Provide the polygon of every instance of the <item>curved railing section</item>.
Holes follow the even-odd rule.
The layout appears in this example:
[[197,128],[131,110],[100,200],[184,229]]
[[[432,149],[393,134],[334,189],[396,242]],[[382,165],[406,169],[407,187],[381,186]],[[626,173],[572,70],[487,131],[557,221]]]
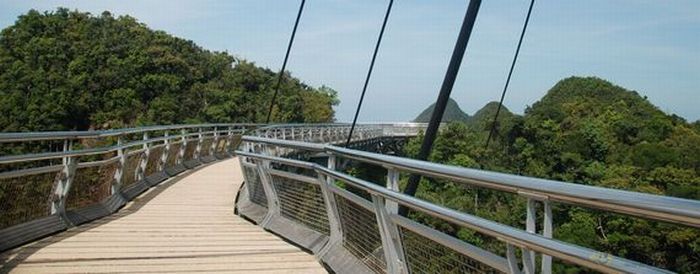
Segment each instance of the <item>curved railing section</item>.
[[113,213],[147,189],[183,172],[203,164],[230,157],[239,143],[243,133],[258,127],[254,124],[205,124],[191,125],[157,126],[101,131],[33,132],[0,133],[0,236],[0,250],[5,250],[22,244]]
[[[700,228],[700,201],[690,200],[568,183],[444,165],[346,148],[329,144],[313,143],[308,138],[301,141],[273,139],[287,134],[245,136],[237,153],[246,181],[237,198],[237,209],[239,214],[307,249],[338,273],[536,273],[551,273],[552,259],[585,267],[595,271],[614,273],[664,273],[668,271],[552,238],[552,203],[577,206]],[[403,194],[399,190],[399,177],[412,174],[451,181],[460,184],[515,194],[527,199],[525,229],[513,227],[451,209]],[[410,212],[448,224],[459,226],[495,239],[502,243],[503,250],[496,252],[473,245],[435,229],[419,220],[399,215],[399,207],[405,207]],[[386,170],[386,182],[369,182],[342,172],[340,164],[349,161],[379,166]],[[389,125],[384,132],[392,132]]]
[[[127,203],[151,187],[200,165],[231,157],[244,134],[310,142],[339,143],[346,140],[350,124],[292,124],[278,125],[240,124],[201,124],[191,125],[154,126],[122,129],[93,131],[33,132],[0,133],[0,252],[40,238],[114,213]],[[353,144],[363,140],[380,140],[389,125],[374,124],[370,125],[358,125]],[[412,124],[402,127],[416,132],[425,125]]]

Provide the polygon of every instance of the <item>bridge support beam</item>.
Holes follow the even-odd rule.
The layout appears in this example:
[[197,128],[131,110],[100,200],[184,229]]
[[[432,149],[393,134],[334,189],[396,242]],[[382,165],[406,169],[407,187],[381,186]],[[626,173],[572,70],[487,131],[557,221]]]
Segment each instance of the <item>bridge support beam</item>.
[[[427,160],[430,154],[448,101],[465,54],[469,39],[481,4],[481,0],[471,0],[467,9],[447,70],[427,129],[417,159],[422,160]],[[421,176],[417,175],[412,175],[409,179],[405,192],[406,195],[415,196]],[[402,209],[403,216],[406,210]]]

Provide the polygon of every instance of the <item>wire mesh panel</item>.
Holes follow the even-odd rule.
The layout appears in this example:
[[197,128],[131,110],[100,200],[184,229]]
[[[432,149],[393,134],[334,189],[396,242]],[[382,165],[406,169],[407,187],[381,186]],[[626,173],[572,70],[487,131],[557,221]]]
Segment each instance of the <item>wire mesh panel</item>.
[[202,141],[201,149],[200,153],[200,157],[203,157],[211,155],[210,153],[211,151],[210,149],[213,143],[213,137],[208,137]]
[[[243,141],[241,140],[242,136],[243,135],[237,134],[229,138],[230,139],[229,146],[224,149],[226,151],[230,151],[232,152],[236,150],[241,143]],[[225,142],[224,145],[225,147]]]
[[407,229],[401,228],[402,241],[404,249],[404,254],[411,274],[412,273],[502,273],[471,258],[433,241]]
[[227,143],[228,136],[221,136],[218,140],[215,146],[215,153],[225,153],[227,148],[226,147],[226,141]]
[[125,163],[123,168],[122,181],[122,187],[126,187],[136,182],[136,171],[140,163],[141,158],[145,154],[142,152],[134,153],[127,155]]
[[200,142],[197,140],[189,140],[186,146],[184,157],[183,157],[185,161],[190,160],[194,158],[194,156],[198,142]]
[[154,147],[150,149],[149,157],[148,158],[146,168],[144,174],[146,177],[151,175],[156,172],[158,172],[158,170],[161,158],[165,150],[164,146],[157,146],[159,147]]
[[111,186],[114,179],[114,174],[118,166],[118,162],[114,162],[106,165],[91,167],[77,169],[66,199],[66,208],[70,210],[101,202],[111,195]]
[[176,165],[177,165],[177,160],[180,149],[182,145],[182,143],[175,143],[170,145],[170,147],[166,161],[166,167],[172,167]]
[[330,227],[323,197],[320,186],[306,182],[302,182],[290,179],[282,176],[272,175],[272,182],[280,202],[280,211],[283,216],[298,222],[316,231],[329,236],[330,234]]
[[41,217],[50,215],[50,202],[52,195],[53,186],[57,178],[58,173],[54,172],[45,173],[5,179],[0,179],[0,229],[26,222]]
[[264,189],[260,180],[260,176],[257,171],[255,167],[244,166],[244,171],[246,176],[247,182],[247,186],[249,193],[250,200],[254,203],[267,208],[267,198],[265,194]]
[[337,203],[343,234],[343,244],[347,250],[359,259],[372,270],[377,273],[386,273],[386,265],[383,254],[381,238],[378,227],[375,214],[361,206],[354,203],[336,194],[335,197]]

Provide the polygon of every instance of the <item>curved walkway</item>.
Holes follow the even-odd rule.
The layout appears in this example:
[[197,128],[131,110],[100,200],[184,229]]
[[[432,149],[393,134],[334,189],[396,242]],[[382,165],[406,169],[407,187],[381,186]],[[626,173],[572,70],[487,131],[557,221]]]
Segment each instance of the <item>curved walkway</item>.
[[2,255],[3,266],[0,272],[25,273],[160,273],[193,272],[286,273],[327,273],[313,256],[233,214],[235,195],[243,179],[237,159],[230,159],[204,167],[178,179],[167,181],[139,197],[116,214],[47,238],[11,251]]

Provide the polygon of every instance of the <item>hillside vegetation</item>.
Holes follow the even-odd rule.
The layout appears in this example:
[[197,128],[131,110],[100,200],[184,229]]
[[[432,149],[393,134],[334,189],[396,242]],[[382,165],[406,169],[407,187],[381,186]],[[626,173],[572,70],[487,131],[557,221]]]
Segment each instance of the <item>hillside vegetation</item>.
[[[162,31],[153,31],[130,16],[113,17],[108,11],[98,16],[60,8],[54,12],[41,13],[33,10],[19,17],[15,24],[0,32],[0,113],[0,131],[61,130],[79,130],[113,128],[138,125],[210,122],[261,122],[266,116],[277,74],[224,52],[214,52],[203,49],[191,41],[171,36]],[[286,74],[274,116],[276,122],[328,122],[334,119],[333,105],[338,104],[335,91],[327,87],[313,88]]]
[[[638,94],[596,77],[570,77],[559,82],[539,101],[527,108],[523,116],[512,115],[500,122],[495,141],[488,149],[484,147],[492,114],[486,115],[488,123],[478,126],[461,123],[452,123],[439,134],[430,161],[558,180],[568,182],[700,200],[700,133],[697,129],[697,123],[689,124],[678,116],[666,114]],[[676,271],[691,273],[700,269],[700,230],[564,205],[554,203],[555,238]],[[418,196],[452,208],[518,227],[524,227],[525,199],[514,195],[467,187],[444,181],[423,179],[419,188]],[[463,239],[496,252],[501,252],[504,248],[499,242],[466,229],[442,223],[433,223],[432,219],[425,217],[424,221]],[[588,272],[584,269],[557,264],[554,272]],[[419,137],[406,147],[407,154],[416,155],[421,141]],[[494,105],[483,111],[493,113]]]
[[[448,122],[459,121],[464,122],[468,121],[470,117],[459,107],[458,103],[451,98],[449,98],[442,118],[442,122]],[[414,122],[425,123],[429,122],[435,107],[435,103],[433,103],[424,110],[413,120]]]

